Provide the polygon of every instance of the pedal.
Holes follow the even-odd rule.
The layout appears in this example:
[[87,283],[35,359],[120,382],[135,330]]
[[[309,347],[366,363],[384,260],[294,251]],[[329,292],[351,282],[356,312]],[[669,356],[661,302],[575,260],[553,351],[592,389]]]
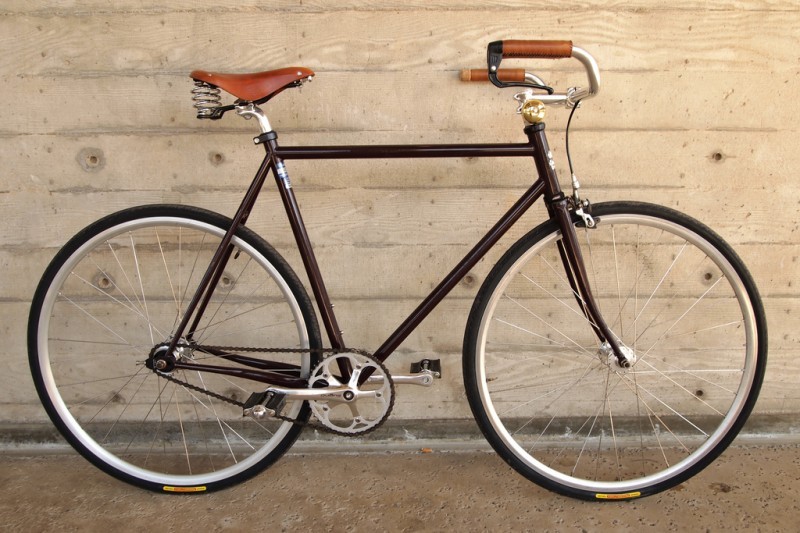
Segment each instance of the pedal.
[[423,359],[419,362],[410,364],[410,375],[402,375],[392,374],[395,384],[410,384],[429,387],[433,385],[434,379],[440,379],[442,375],[440,360]]
[[[392,373],[391,377],[395,385],[414,385],[428,387],[432,386],[435,379],[440,379],[442,376],[440,360],[423,359],[419,362],[411,364],[410,370],[410,374],[398,374]],[[376,383],[382,383],[384,377],[378,376],[370,376],[367,382]]]
[[419,362],[411,364],[410,371],[413,374],[429,374],[437,379],[441,379],[442,375],[441,368],[441,364],[439,359],[424,359]]
[[274,417],[280,413],[286,402],[285,395],[270,390],[268,391],[252,393],[243,406],[243,416],[249,416],[258,419],[262,419],[266,417]]

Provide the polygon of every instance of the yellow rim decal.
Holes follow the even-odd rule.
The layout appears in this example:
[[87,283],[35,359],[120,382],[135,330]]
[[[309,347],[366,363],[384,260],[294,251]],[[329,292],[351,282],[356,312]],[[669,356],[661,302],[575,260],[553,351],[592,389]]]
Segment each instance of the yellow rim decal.
[[629,492],[631,493],[613,494],[602,494],[598,493],[594,495],[598,499],[615,500],[619,500],[637,498],[641,496],[641,492]]
[[163,490],[168,492],[191,493],[198,492],[202,492],[206,491],[206,486],[184,487],[163,486]]

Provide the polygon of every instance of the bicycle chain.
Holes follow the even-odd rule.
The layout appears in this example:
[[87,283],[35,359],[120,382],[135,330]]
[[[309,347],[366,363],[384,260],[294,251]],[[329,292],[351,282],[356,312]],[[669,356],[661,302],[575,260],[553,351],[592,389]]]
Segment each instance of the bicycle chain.
[[[373,359],[373,355],[365,350],[358,349],[306,348],[268,348],[209,346],[178,343],[175,348],[187,348],[193,351],[219,351],[231,353],[241,352],[274,353],[308,353],[324,355],[335,355],[343,353],[355,353]],[[169,381],[208,396],[244,409],[245,403],[178,379],[171,375],[156,370],[159,376]],[[354,434],[338,431],[321,424],[317,424],[307,421],[303,421],[277,414],[270,416],[296,425],[305,426],[342,436],[352,437]],[[383,421],[375,426],[356,435],[360,436],[367,434],[377,429],[382,425]]]

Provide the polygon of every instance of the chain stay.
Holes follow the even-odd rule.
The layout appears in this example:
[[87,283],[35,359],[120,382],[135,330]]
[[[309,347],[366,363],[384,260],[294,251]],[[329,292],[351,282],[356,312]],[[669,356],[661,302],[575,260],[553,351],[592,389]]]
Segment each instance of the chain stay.
[[[267,348],[245,347],[208,346],[183,343],[178,343],[175,348],[187,348],[194,351],[203,350],[228,352],[269,353],[309,353],[323,355],[334,355],[344,353],[355,353],[372,358],[372,354],[364,350],[357,349],[307,348]],[[171,375],[156,370],[159,376],[183,387],[244,409],[245,403],[178,379]],[[338,431],[323,425],[295,419],[277,414],[270,417],[297,425],[304,426],[343,436],[353,436],[352,434]],[[359,436],[372,432],[382,424],[379,424],[358,434]]]

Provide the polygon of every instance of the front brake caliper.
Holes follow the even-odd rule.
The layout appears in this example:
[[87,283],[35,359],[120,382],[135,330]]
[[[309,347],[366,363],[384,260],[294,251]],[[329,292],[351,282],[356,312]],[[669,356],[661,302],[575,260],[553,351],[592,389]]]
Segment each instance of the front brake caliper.
[[586,228],[596,228],[596,222],[591,213],[591,203],[586,199],[576,201],[574,197],[570,199],[570,203],[575,212],[583,221]]

